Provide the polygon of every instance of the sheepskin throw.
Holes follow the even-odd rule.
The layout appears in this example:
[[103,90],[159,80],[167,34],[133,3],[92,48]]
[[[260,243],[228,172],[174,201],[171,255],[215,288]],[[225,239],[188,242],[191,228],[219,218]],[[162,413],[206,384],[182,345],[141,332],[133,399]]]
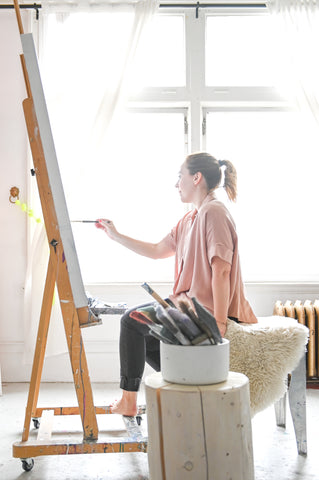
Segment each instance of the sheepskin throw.
[[287,390],[287,376],[295,369],[304,353],[308,338],[308,328],[291,318],[278,316],[260,317],[257,324],[240,324],[229,320],[225,337],[230,341],[230,370],[244,374],[249,378],[250,386],[250,393],[251,415],[253,416],[281,398]]

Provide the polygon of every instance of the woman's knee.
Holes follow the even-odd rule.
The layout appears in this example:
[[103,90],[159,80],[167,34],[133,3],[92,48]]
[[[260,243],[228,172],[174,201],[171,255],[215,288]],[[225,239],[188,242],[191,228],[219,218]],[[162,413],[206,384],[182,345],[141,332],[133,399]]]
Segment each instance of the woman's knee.
[[154,304],[152,303],[154,302],[145,304],[133,307],[126,311],[121,318],[121,328],[127,328],[132,330],[136,330],[140,331],[141,330],[144,332],[148,332],[149,330],[148,326],[146,324],[142,323],[135,319],[130,316],[131,312],[140,308]]
[[133,320],[136,324],[136,321],[130,317],[130,311],[126,311],[121,318],[121,328],[126,327],[126,328],[130,328],[134,327]]
[[121,318],[121,331],[128,331],[128,330],[135,333],[143,335],[148,334],[149,330],[148,326],[136,320],[130,316],[130,313],[135,310],[133,309],[127,311]]

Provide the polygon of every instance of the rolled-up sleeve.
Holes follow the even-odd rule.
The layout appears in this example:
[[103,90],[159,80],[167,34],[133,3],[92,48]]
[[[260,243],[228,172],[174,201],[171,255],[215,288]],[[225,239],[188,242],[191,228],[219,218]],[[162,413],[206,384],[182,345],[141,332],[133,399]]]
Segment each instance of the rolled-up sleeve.
[[214,257],[217,256],[223,260],[231,264],[233,260],[234,244],[233,234],[234,230],[230,220],[227,216],[221,214],[220,210],[210,209],[206,214],[205,222],[206,224],[206,240],[207,252],[209,263],[211,263]]

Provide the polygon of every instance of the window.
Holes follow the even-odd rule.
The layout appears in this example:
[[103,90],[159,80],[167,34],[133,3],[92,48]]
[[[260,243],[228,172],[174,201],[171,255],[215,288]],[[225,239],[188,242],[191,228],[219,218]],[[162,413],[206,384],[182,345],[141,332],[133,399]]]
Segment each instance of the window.
[[206,84],[210,86],[275,86],[285,73],[284,63],[280,51],[280,44],[274,30],[270,16],[266,15],[208,15],[206,23]]
[[[117,83],[116,71],[122,69],[124,45],[132,20],[130,13],[71,14],[60,23],[55,15],[48,15],[44,28],[42,64],[44,83],[56,146],[71,219],[111,217],[120,231],[145,240],[158,241],[171,229],[190,206],[181,205],[174,186],[179,168],[187,152],[206,149],[219,158],[229,158],[237,168],[239,197],[235,205],[228,204],[238,226],[244,281],[318,280],[318,269],[310,254],[315,250],[318,231],[314,220],[316,216],[315,179],[318,174],[317,128],[309,118],[303,117],[285,93],[290,91],[288,72],[289,67],[280,50],[280,33],[273,28],[266,8],[233,8],[200,9],[196,19],[195,9],[161,8],[143,35],[129,83],[130,96],[125,110],[114,121],[104,149],[96,153],[85,140],[91,133],[89,121],[105,91],[111,98]],[[74,232],[84,283],[108,282],[173,281],[173,259],[155,262],[136,255],[108,240],[103,234],[87,224],[73,224]],[[305,238],[304,230],[313,232]]]
[[141,43],[135,63],[134,74],[131,79],[132,89],[136,86],[136,90],[140,90],[144,87],[176,87],[185,86],[186,82],[185,50],[184,31],[184,20],[183,15],[157,15],[144,33],[140,43]]
[[[315,200],[316,182],[319,172],[319,150],[316,139],[315,126],[306,118],[302,118],[298,112],[286,110],[266,109],[260,111],[242,110],[207,111],[207,149],[214,150],[218,158],[228,158],[233,160],[238,169],[238,202],[234,205],[228,205],[236,220],[239,236],[241,259],[243,274],[246,280],[277,281],[316,280],[316,262],[312,254],[317,250],[318,227],[315,222],[317,205]],[[306,225],[310,228],[308,236]]]
[[[131,236],[147,241],[156,242],[164,237],[184,213],[184,207],[179,201],[175,185],[180,166],[185,155],[184,138],[184,117],[185,113],[182,109],[173,111],[161,109],[158,113],[154,109],[150,112],[129,111],[119,118],[120,125],[114,125],[114,133],[108,144],[104,159],[99,159],[98,168],[90,168],[89,162],[85,163],[82,173],[86,185],[82,194],[78,190],[78,200],[70,204],[70,215],[72,219],[105,217],[113,220],[118,230]],[[173,258],[157,261],[139,256],[115,243],[107,240],[105,234],[88,224],[74,223],[73,228],[82,274],[86,283],[107,282],[159,281],[171,281],[174,267]],[[68,171],[65,176],[71,181],[67,189],[72,189],[72,177]]]
[[[175,185],[180,167],[187,151],[187,137],[185,130],[187,123],[188,109],[185,105],[165,107],[164,103],[147,105],[141,100],[135,108],[130,107],[114,120],[105,145],[95,150],[92,141],[94,137],[94,118],[103,94],[112,96],[125,61],[125,56],[133,16],[127,12],[111,13],[95,14],[72,14],[61,20],[50,14],[46,20],[42,68],[49,112],[71,221],[80,219],[111,218],[121,232],[146,240],[156,242],[165,236],[185,212],[185,206],[180,203]],[[110,282],[172,281],[174,269],[174,258],[159,262],[139,256],[122,248],[90,224],[72,223],[73,231],[84,284]],[[160,16],[155,18],[151,28],[144,33],[144,38],[137,56],[135,68],[130,77],[129,90],[133,96],[145,86],[160,90],[158,86],[185,85],[184,15]],[[158,33],[165,30],[165,39]],[[168,61],[170,68],[164,68]]]

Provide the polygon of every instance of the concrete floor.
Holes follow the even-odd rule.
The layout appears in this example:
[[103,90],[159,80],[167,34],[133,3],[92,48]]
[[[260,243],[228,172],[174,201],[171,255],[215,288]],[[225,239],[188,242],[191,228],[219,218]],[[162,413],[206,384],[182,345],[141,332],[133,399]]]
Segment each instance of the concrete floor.
[[[148,480],[147,453],[132,453],[35,457],[34,468],[29,472],[22,470],[21,461],[12,457],[11,449],[14,442],[20,441],[28,390],[28,383],[3,384],[3,395],[0,399],[0,479],[5,480],[135,480]],[[319,390],[307,389],[307,400],[308,457],[302,457],[297,454],[292,423],[288,412],[286,430],[277,427],[275,421],[274,408],[272,407],[256,415],[253,421],[253,437],[255,472],[255,480],[319,480]],[[38,406],[68,406],[76,404],[73,384],[55,384],[41,384]],[[99,429],[107,432],[111,435],[124,436],[125,432],[122,417],[114,415],[98,415]],[[95,405],[106,405],[119,396],[118,386],[111,384],[93,384]],[[54,427],[66,439],[70,431],[82,431],[78,417],[56,417]],[[142,431],[147,431],[146,416],[141,425]],[[140,392],[139,403],[144,403],[144,392]]]

